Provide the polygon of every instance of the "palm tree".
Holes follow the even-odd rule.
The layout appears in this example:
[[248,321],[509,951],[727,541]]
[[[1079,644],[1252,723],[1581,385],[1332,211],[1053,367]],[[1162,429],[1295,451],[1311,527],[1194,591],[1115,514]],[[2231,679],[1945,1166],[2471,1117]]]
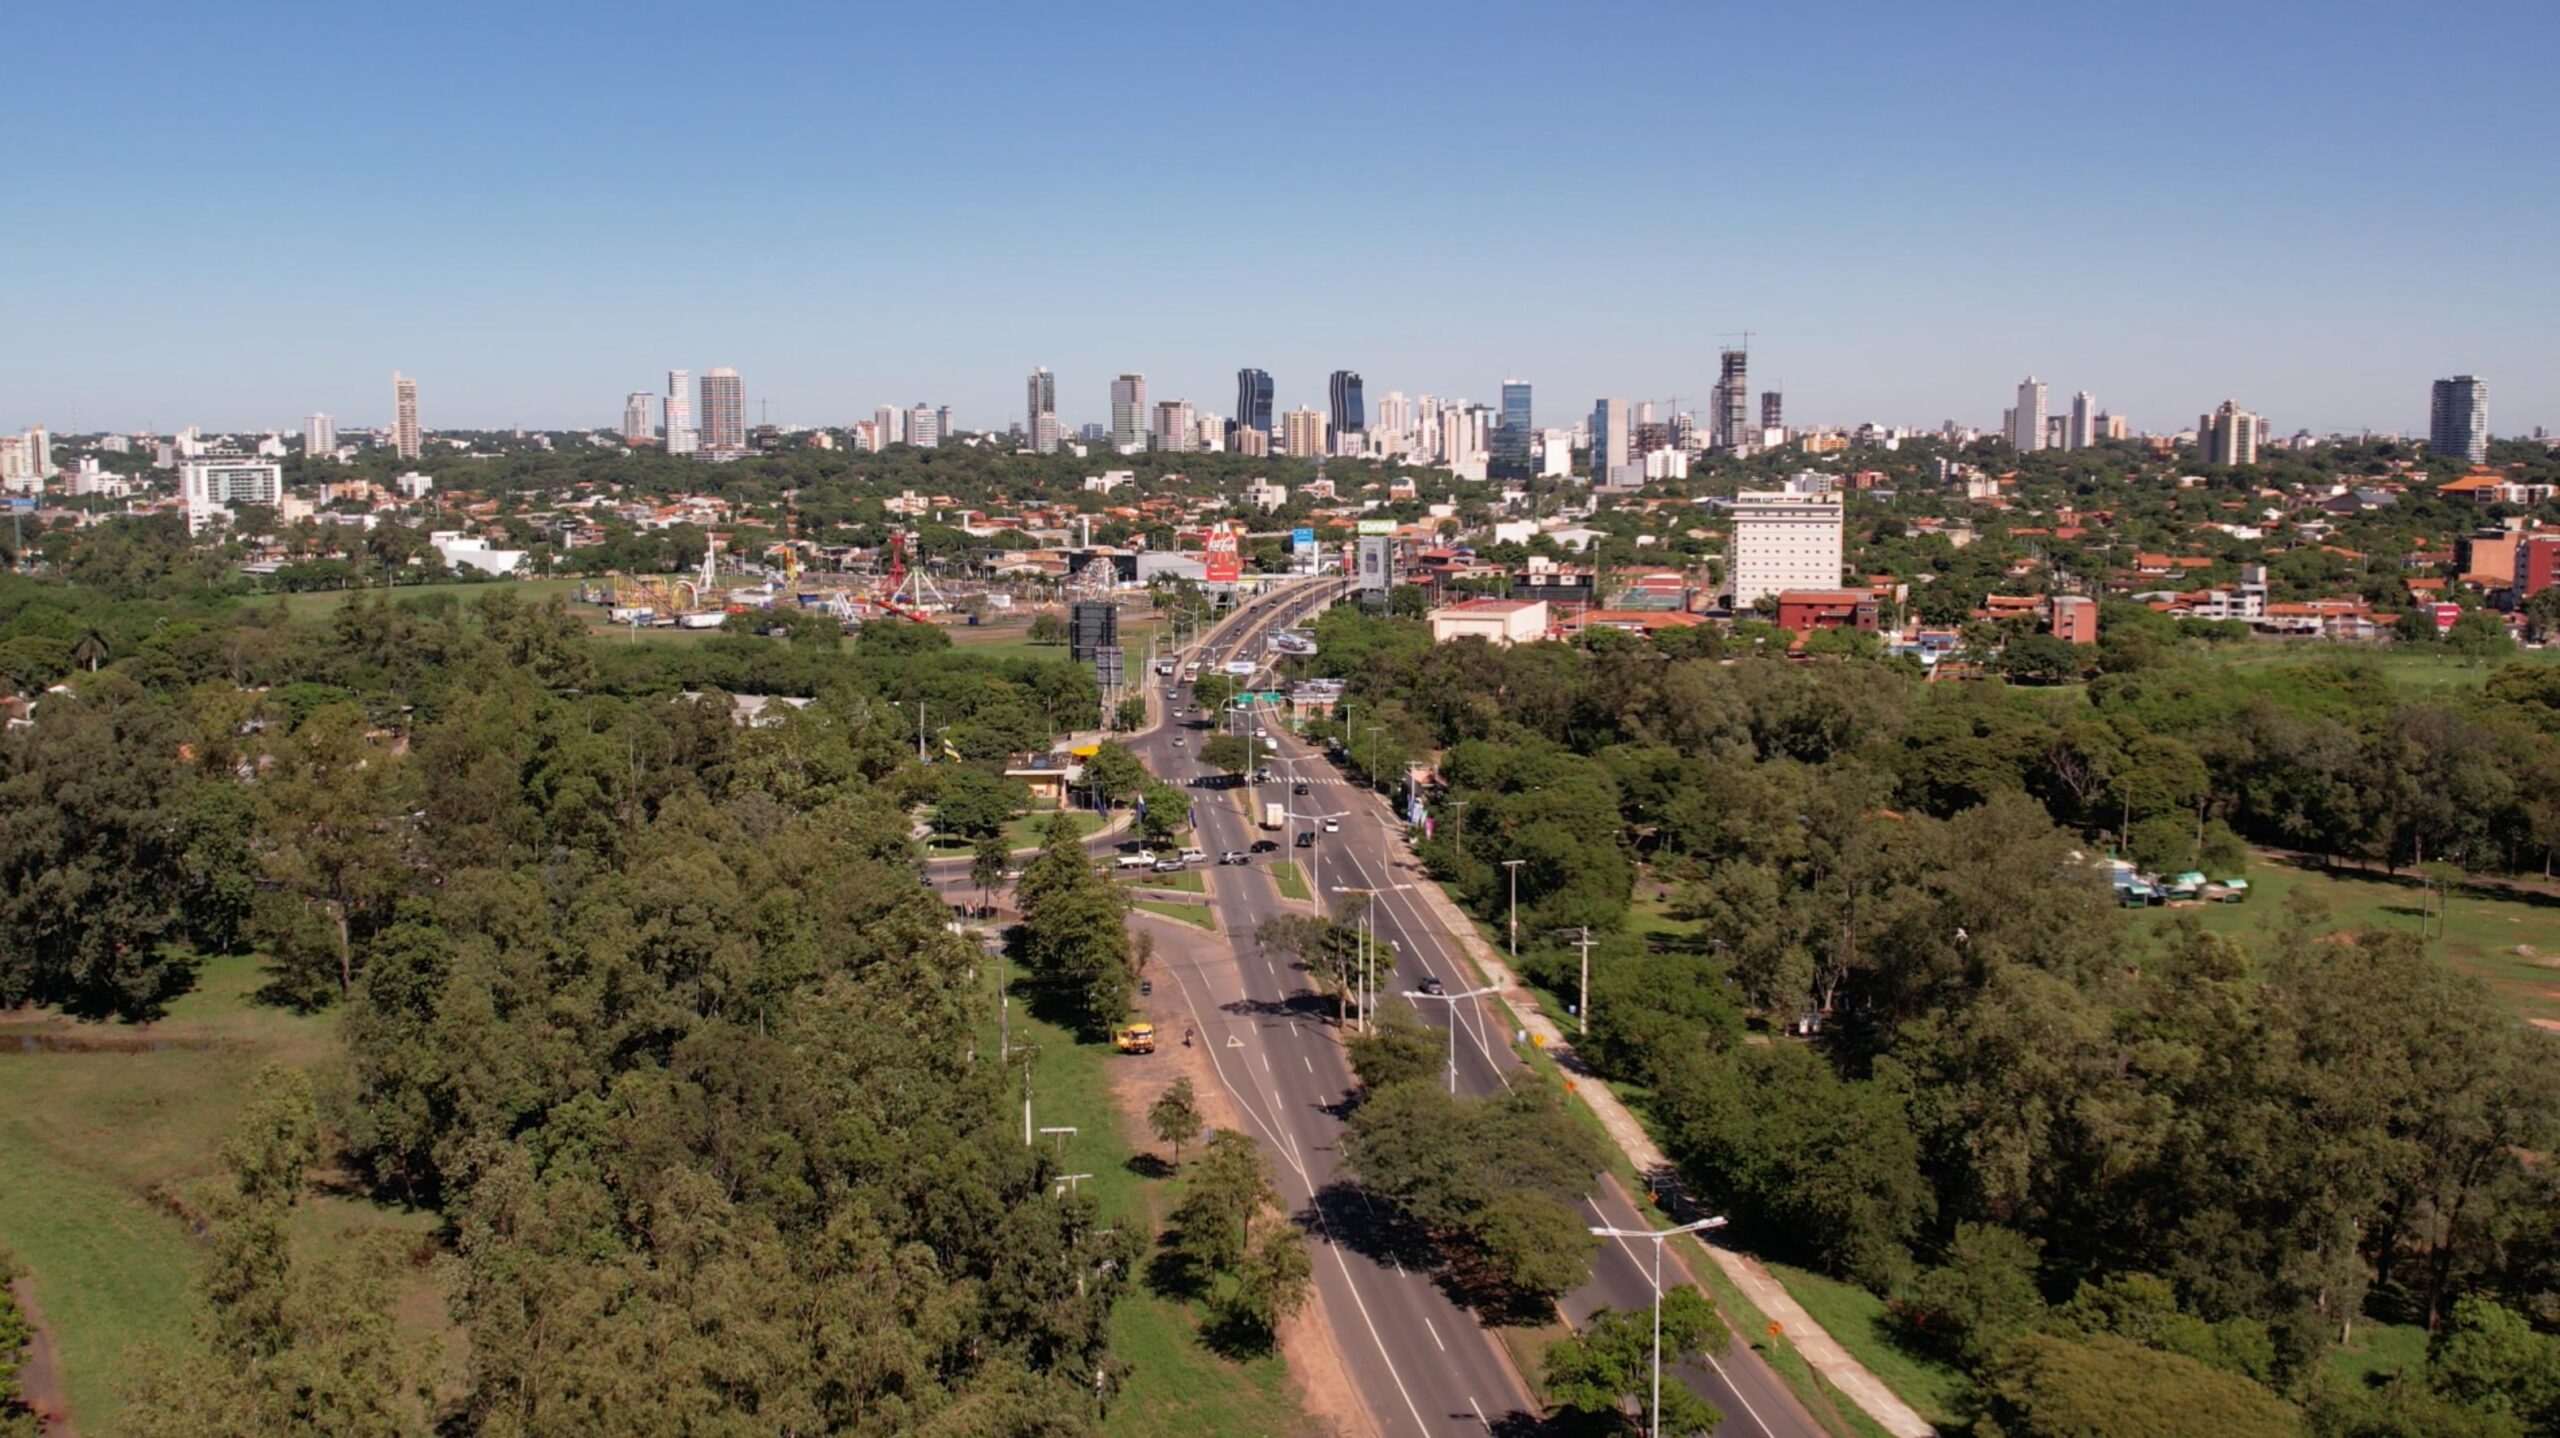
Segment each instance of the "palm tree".
[[94,674],[111,656],[111,646],[105,635],[93,626],[83,630],[75,641],[71,652],[73,661]]

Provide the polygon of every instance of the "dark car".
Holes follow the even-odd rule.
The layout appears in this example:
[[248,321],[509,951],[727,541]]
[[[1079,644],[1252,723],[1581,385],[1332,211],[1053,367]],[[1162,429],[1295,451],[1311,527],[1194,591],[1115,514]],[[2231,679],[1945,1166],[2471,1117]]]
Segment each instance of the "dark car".
[[1445,987],[1442,981],[1435,976],[1425,975],[1419,985],[1420,992],[1427,995],[1445,995]]
[[1311,793],[1311,785],[1304,780],[1296,782],[1293,786],[1293,793],[1300,795]]
[[1296,847],[1312,847],[1316,841],[1316,835],[1314,831],[1302,831],[1297,834],[1295,841]]
[[1276,841],[1266,839],[1254,841],[1250,846],[1250,851],[1254,853],[1266,853],[1275,852],[1279,846]]

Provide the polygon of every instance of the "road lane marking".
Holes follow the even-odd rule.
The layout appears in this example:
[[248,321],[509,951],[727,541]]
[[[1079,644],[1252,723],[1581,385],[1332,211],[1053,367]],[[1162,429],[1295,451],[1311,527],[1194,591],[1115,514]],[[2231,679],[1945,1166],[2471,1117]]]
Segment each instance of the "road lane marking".
[[1471,1394],[1468,1400],[1480,1423],[1488,1433],[1494,1431],[1481,1406]]
[[1310,1074],[1314,1073],[1312,1065],[1311,1058],[1302,1053],[1302,1062]]
[[[1699,1356],[1704,1358],[1765,1438],[1775,1438],[1776,1430],[1763,1418],[1713,1354],[1701,1352]],[[1650,1266],[1646,1260],[1638,1258],[1631,1241],[1623,1237],[1616,1237],[1611,1240],[1618,1245],[1646,1279],[1648,1286],[1655,1288],[1658,1299],[1660,1291],[1650,1272]],[[1616,1226],[1594,1197],[1586,1196],[1586,1204],[1603,1226]],[[1685,1269],[1686,1260],[1678,1260]]]
[[1447,1348],[1430,1319],[1425,1313],[1423,1320],[1438,1349],[1445,1353]]

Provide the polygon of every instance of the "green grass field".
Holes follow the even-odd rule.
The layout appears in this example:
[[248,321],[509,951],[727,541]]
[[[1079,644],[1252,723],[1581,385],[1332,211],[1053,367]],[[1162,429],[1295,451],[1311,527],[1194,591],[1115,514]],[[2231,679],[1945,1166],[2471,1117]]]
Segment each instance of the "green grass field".
[[1171,873],[1158,873],[1151,871],[1137,871],[1122,881],[1131,887],[1205,895],[1207,885],[1199,871],[1187,869]]
[[[991,657],[1067,660],[1069,655],[1066,643],[1034,644],[1028,640],[1028,621],[1009,623],[994,623],[973,627],[958,624],[947,629],[955,647]],[[1153,616],[1130,614],[1124,611],[1117,631],[1133,675],[1145,654],[1149,639],[1161,627]]]
[[2503,660],[2469,661],[2437,649],[2392,644],[2359,645],[2325,642],[2262,640],[2205,647],[2203,652],[2215,662],[2246,668],[2314,667],[2326,664],[2372,662],[2400,688],[2417,691],[2479,688],[2500,663],[2539,665],[2560,663],[2560,648],[2537,650],[2517,649]]
[[[84,1025],[33,1013],[0,1016],[0,1241],[15,1251],[33,1276],[38,1304],[59,1345],[73,1415],[90,1438],[115,1434],[120,1392],[142,1345],[190,1341],[190,1284],[202,1252],[178,1213],[197,1209],[207,1185],[219,1180],[218,1147],[242,1104],[250,1078],[269,1062],[310,1069],[335,1053],[334,1016],[300,1017],[251,1000],[264,978],[250,958],[224,958],[206,965],[197,990],[176,1002],[167,1018],[152,1026]],[[313,1199],[297,1211],[295,1241],[308,1249],[383,1228],[421,1235],[434,1219],[341,1199]],[[441,1325],[442,1304],[404,1292],[401,1309]],[[434,1281],[421,1273],[412,1285],[430,1291]]]
[[[329,614],[359,595],[385,596],[396,602],[441,595],[451,596],[469,605],[492,593],[505,592],[533,602],[574,591],[580,581],[568,578],[492,582],[462,582],[396,586],[390,589],[319,590],[281,596],[283,604],[299,617],[307,618]],[[262,597],[251,602],[265,604],[276,602],[274,598]]]
[[1202,929],[1214,931],[1216,927],[1215,911],[1208,906],[1155,900],[1136,900],[1131,907],[1139,910],[1191,924]]
[[1960,1373],[1945,1362],[1908,1348],[1896,1339],[1884,1301],[1861,1287],[1799,1268],[1773,1262],[1766,1265],[1820,1326],[1931,1423],[1946,1426],[1953,1422],[1955,1403],[1965,1383]]
[[[1017,853],[1037,849],[1044,843],[1046,826],[1058,813],[1053,810],[1042,810],[1016,817],[1006,825],[1004,835],[1009,851]],[[973,853],[973,843],[966,839],[937,834],[928,841],[928,850],[934,858]],[[1072,810],[1065,813],[1066,820],[1080,839],[1091,834],[1103,825],[1104,817],[1089,810]]]
[[1311,898],[1311,893],[1305,876],[1294,860],[1275,860],[1266,869],[1284,900],[1304,902]]
[[[2520,1018],[2560,1029],[2560,899],[2456,887],[2446,907],[2441,936],[2429,941],[2429,949],[2457,969],[2480,978]],[[2271,922],[2287,895],[2300,889],[2314,894],[2329,905],[2335,931],[2375,928],[2417,931],[2421,893],[2415,880],[2350,870],[2330,874],[2282,860],[2260,859],[2252,864],[2248,876],[2254,892],[2244,904],[2147,909],[2137,914],[2136,923],[2157,933],[2181,915],[2191,916],[2208,931],[2249,935]]]
[[[1132,1287],[1112,1312],[1111,1336],[1114,1352],[1132,1366],[1105,1426],[1119,1438],[1313,1438],[1315,1426],[1302,1410],[1284,1363],[1275,1355],[1232,1361],[1207,1349],[1198,1330],[1199,1316],[1189,1305],[1152,1293],[1142,1281]],[[1112,1065],[1150,1062],[1149,1058],[1116,1056],[1103,1044],[1080,1044],[1067,1032],[1029,1017],[1017,1002],[1013,1022],[1016,1041],[1037,1044],[1032,1093],[1036,1126],[1077,1128],[1064,1149],[1065,1171],[1092,1174],[1078,1185],[1111,1221],[1155,1232],[1178,1198],[1180,1181],[1142,1177],[1130,1164],[1137,1152],[1129,1143],[1111,1091]]]

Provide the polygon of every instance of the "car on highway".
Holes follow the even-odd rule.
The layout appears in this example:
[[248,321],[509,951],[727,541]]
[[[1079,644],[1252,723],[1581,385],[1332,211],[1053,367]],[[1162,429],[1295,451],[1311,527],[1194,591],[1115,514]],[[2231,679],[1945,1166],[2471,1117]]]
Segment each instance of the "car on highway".
[[1340,832],[1340,824],[1338,819],[1328,818],[1323,821],[1323,831],[1328,834]]
[[1302,831],[1297,834],[1295,841],[1296,847],[1312,847],[1316,841],[1316,835],[1314,831]]
[[1156,856],[1149,850],[1142,848],[1132,853],[1123,853],[1114,859],[1114,868],[1122,870],[1136,870],[1150,868],[1156,864]]
[[1445,986],[1440,979],[1432,975],[1425,975],[1419,985],[1420,993],[1437,996],[1445,994]]
[[1176,747],[1184,747],[1188,744],[1186,737],[1181,735],[1175,735],[1172,740],[1172,744]]
[[1307,781],[1299,780],[1293,786],[1293,794],[1304,795],[1311,792],[1311,786]]
[[1185,863],[1206,862],[1208,857],[1204,851],[1196,847],[1185,847],[1179,851],[1179,858]]
[[1276,852],[1279,846],[1275,840],[1255,840],[1250,846],[1250,853],[1265,853]]
[[1152,867],[1157,873],[1171,873],[1183,871],[1187,866],[1179,857],[1165,857],[1155,861]]
[[1221,852],[1217,860],[1218,864],[1223,866],[1234,865],[1246,865],[1249,861],[1249,857],[1244,851],[1228,850]]

